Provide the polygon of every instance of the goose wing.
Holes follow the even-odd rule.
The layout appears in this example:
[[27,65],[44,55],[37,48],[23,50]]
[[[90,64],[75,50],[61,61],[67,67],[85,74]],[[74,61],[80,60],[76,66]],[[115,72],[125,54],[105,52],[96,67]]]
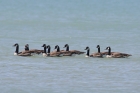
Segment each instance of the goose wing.
[[31,53],[19,53],[18,56],[32,56]]
[[43,50],[33,49],[29,50],[23,51],[22,52],[32,53],[34,53],[38,54],[43,53]]
[[61,51],[63,52],[63,56],[72,56],[73,54],[77,54],[75,52],[67,51]]
[[119,58],[123,58],[128,57],[133,55],[124,53],[117,52],[115,52],[111,54],[113,56],[111,57]]
[[102,59],[103,55],[100,53],[93,53],[89,56],[92,57],[101,57]]
[[76,50],[69,50],[72,52],[76,52],[74,53],[79,55],[81,54],[84,54],[85,52],[80,51]]
[[[108,52],[99,52],[103,55],[108,55]],[[116,52],[111,52],[111,54],[114,53]]]
[[49,56],[54,57],[59,57],[63,55],[63,53],[61,52],[50,52],[52,53],[48,54]]

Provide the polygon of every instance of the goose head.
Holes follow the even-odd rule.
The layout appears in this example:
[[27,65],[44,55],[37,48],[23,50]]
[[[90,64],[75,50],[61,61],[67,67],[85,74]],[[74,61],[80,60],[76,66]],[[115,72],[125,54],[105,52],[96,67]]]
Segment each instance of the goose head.
[[46,46],[46,44],[44,44],[41,46],[45,48]]
[[25,47],[25,52],[27,50],[28,52],[29,48],[29,44],[26,44]]
[[15,47],[19,46],[18,43],[16,43],[12,46]]
[[69,45],[67,44],[65,44],[63,48],[66,48],[66,51],[69,51]]
[[50,45],[47,45],[46,48],[50,48]]
[[96,48],[100,48],[100,44],[99,46],[98,44]]
[[59,52],[60,52],[60,49],[58,45],[56,45],[54,49],[58,50],[56,51]]
[[105,50],[110,50],[111,49],[109,45],[108,48],[107,46]]
[[84,49],[86,50],[90,50],[90,48],[88,46]]
[[29,47],[29,44],[26,44],[25,47]]
[[54,49],[58,49],[59,46],[57,44]]
[[63,48],[65,48],[69,46],[68,44],[65,44]]

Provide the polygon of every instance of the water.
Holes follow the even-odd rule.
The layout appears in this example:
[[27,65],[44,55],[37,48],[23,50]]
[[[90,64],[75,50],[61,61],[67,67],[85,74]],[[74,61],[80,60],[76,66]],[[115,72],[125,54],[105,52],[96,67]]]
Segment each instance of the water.
[[[0,0],[0,49],[0,87],[1,93],[94,93],[140,93],[140,80],[139,82],[140,74],[140,56],[139,45],[140,37],[140,25],[139,13],[140,7],[139,5],[140,1],[138,0],[106,0],[108,1],[96,0],[47,0],[21,0]],[[51,58],[45,58],[41,55],[37,55],[30,57],[24,57],[14,56],[15,47],[11,46],[16,43],[19,43],[20,51],[23,51],[24,45],[28,43],[31,49],[43,49],[41,47],[44,43],[51,46],[52,51],[55,45],[59,45],[62,50],[65,43],[70,44],[70,49],[74,49],[84,51],[85,47],[89,45],[91,53],[97,51],[96,46],[98,43],[101,47],[101,51],[106,51],[104,50],[107,46],[111,46],[112,51],[117,51],[132,54],[132,56],[128,58],[124,59],[111,59],[105,58],[101,59],[95,58],[86,58],[82,55],[73,57]]]

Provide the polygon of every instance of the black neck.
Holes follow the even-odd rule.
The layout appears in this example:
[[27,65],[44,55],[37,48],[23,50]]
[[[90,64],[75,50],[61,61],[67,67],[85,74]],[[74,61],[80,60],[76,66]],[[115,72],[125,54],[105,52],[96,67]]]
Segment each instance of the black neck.
[[46,53],[46,47],[44,47],[44,53]]
[[19,53],[19,46],[17,44],[16,49],[16,51],[14,52]]
[[87,51],[87,54],[85,55],[89,56],[90,50],[89,48]]
[[69,46],[67,46],[66,49],[66,51],[69,51]]
[[100,53],[100,48],[98,48],[98,53]]
[[108,53],[108,55],[111,55],[111,48],[109,48]]
[[51,48],[49,46],[48,49],[48,53],[50,53]]
[[25,51],[29,51],[29,47],[25,47]]
[[60,49],[58,45],[57,48],[57,52],[60,52]]

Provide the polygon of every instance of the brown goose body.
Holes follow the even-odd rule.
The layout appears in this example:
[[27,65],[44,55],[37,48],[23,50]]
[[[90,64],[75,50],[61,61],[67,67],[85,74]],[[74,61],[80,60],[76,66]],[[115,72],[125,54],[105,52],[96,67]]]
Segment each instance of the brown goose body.
[[70,45],[66,44],[65,43],[64,48],[66,48],[65,52],[66,50],[66,53],[69,53],[73,55],[74,54],[78,54],[78,55],[86,53],[81,51],[75,50],[69,50],[69,46]]
[[76,53],[71,51],[60,50],[61,53],[62,51],[63,55],[64,56],[75,56]]
[[108,50],[108,52],[104,54],[107,54],[106,57],[115,58],[126,58],[133,55],[125,53],[117,52],[111,52],[111,47],[107,47],[106,50]]
[[31,53],[39,54],[43,53],[43,50],[33,49],[29,49],[29,45],[27,43],[25,46],[25,51]]

